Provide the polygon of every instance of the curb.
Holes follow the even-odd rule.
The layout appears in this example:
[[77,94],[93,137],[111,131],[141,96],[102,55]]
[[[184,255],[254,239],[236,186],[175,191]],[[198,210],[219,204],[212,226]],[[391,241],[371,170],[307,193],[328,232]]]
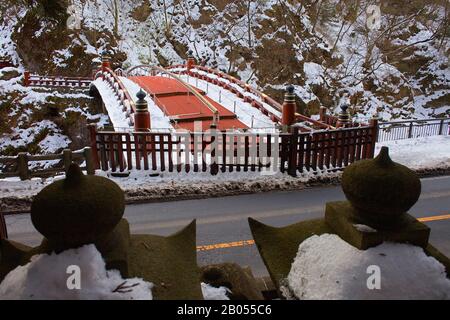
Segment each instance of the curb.
[[[231,189],[226,189],[226,182],[222,183],[225,187],[219,189],[212,193],[207,190],[203,190],[203,192],[183,193],[184,189],[180,187],[179,192],[170,194],[165,192],[156,194],[155,192],[149,193],[144,189],[130,190],[125,191],[126,204],[130,205],[160,202],[168,202],[188,200],[198,200],[210,198],[255,194],[267,192],[280,191],[293,191],[328,186],[335,186],[340,184],[341,176],[332,177],[321,177],[313,178],[309,181],[303,182],[299,180],[292,183],[288,181],[282,181],[274,187],[270,186],[258,181],[250,182],[251,189],[247,188],[236,188],[236,182],[229,185]],[[0,198],[0,205],[6,202],[5,209],[0,211],[5,215],[24,214],[29,213],[32,200],[32,197],[20,198],[8,197],[10,198]],[[415,171],[419,178],[426,178],[442,176],[450,176],[450,167],[445,168],[429,169]],[[21,208],[15,210],[7,209],[17,205]],[[248,183],[241,186],[249,187]]]

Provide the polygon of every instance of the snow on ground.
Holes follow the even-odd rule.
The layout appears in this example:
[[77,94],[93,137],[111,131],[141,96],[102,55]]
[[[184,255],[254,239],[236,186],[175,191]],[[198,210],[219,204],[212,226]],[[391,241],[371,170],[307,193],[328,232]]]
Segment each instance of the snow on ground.
[[[0,149],[10,146],[16,148],[27,145],[33,142],[35,136],[45,130],[51,130],[52,132],[56,132],[60,131],[54,122],[47,120],[42,120],[44,121],[37,122],[32,126],[24,129],[20,128],[13,128],[13,133],[3,136],[0,142]],[[70,141],[68,137],[58,133],[56,133],[51,136],[47,135],[39,144],[43,152],[48,153],[53,153],[61,148],[65,148],[69,145]]]
[[[87,245],[80,248],[65,251],[59,254],[43,254],[33,256],[28,264],[18,267],[9,273],[0,284],[0,300],[7,300],[11,299],[18,300],[28,299],[49,300],[151,300],[153,284],[138,278],[123,279],[118,270],[106,270],[104,260],[94,245]],[[75,271],[69,271],[68,266],[78,266],[80,271],[80,290],[68,288],[68,284],[75,285],[76,281],[71,278]],[[119,289],[121,284],[128,288]]]
[[202,282],[201,285],[202,293],[205,300],[229,300],[228,296],[225,294],[230,291],[229,290],[228,288],[224,287],[218,287],[220,288],[213,287],[208,284]]
[[[450,299],[450,281],[446,276],[445,267],[435,259],[426,255],[422,248],[407,244],[391,243],[386,242],[376,247],[361,251],[350,245],[335,235],[325,234],[320,236],[314,235],[300,244],[297,255],[292,265],[287,281],[290,290],[298,299],[337,299],[341,300],[370,299]],[[368,285],[377,283],[369,277],[374,274],[373,266],[378,267],[380,272],[380,289],[369,290]]]
[[[170,122],[168,117],[164,115],[161,109],[156,105],[151,97],[148,94],[145,99],[148,104],[148,109],[150,114],[151,120],[151,125],[152,129],[172,129],[173,127]],[[128,91],[131,97],[135,102],[138,100],[136,95],[141,88],[140,86],[131,80],[125,77],[119,77],[125,87]]]
[[413,139],[408,139],[393,141],[377,143],[375,153],[377,155],[382,146],[386,146],[389,147],[389,154],[393,160],[415,170],[420,170],[432,168],[446,168],[450,167],[450,136],[433,136],[429,137],[424,137]]
[[117,129],[130,128],[130,121],[127,117],[125,112],[123,111],[119,101],[115,95],[113,90],[107,82],[99,78],[92,82],[92,83],[97,89],[102,97],[104,104],[113,125]]

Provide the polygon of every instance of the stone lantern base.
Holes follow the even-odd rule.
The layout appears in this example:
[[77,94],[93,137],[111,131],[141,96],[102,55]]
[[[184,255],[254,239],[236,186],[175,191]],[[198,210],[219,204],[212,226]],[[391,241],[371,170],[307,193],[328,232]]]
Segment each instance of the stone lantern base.
[[392,230],[377,230],[369,231],[369,229],[364,230],[356,226],[359,224],[365,224],[356,218],[358,213],[347,200],[340,202],[331,202],[326,204],[325,221],[339,237],[353,246],[361,250],[365,250],[371,247],[377,246],[385,241],[404,243],[408,243],[425,248],[427,247],[430,233],[430,228],[413,217],[408,214],[405,215],[404,222],[401,228]]
[[[338,227],[336,232],[325,219],[317,219],[304,221],[280,228],[266,225],[249,217],[249,225],[258,250],[274,284],[280,294],[279,289],[284,283],[291,269],[291,266],[297,254],[299,246],[302,242],[313,235],[332,234],[338,234],[343,231]],[[450,259],[429,243],[424,249],[425,254],[433,257],[445,266],[447,275],[450,279]],[[421,230],[420,222],[411,228],[411,230]],[[346,222],[344,218],[342,224],[353,225],[353,223]]]

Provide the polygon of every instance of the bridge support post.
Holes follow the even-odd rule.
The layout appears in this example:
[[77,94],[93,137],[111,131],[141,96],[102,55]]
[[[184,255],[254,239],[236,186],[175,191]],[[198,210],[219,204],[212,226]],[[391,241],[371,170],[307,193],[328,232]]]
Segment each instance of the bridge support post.
[[136,103],[136,111],[134,114],[134,128],[136,132],[148,131],[151,127],[150,115],[148,109],[148,104],[146,100],[145,101],[146,94],[144,91],[140,90],[137,94],[138,101]]
[[342,105],[341,108],[341,110],[338,116],[338,121],[337,119],[336,127],[340,128],[341,127],[346,128],[344,127],[349,127],[351,126],[351,122],[350,115],[348,112],[348,106],[346,105]]
[[88,126],[90,134],[91,148],[94,172],[95,170],[96,169],[100,169],[100,165],[99,156],[97,145],[97,128],[96,124],[92,123],[88,125]]
[[106,70],[111,68],[110,57],[108,54],[108,53],[106,50],[102,52],[102,71],[105,72]]
[[24,74],[24,86],[27,87],[30,85],[30,73],[29,71],[25,71]]
[[319,120],[322,122],[326,123],[326,114],[327,108],[323,106],[321,106],[319,112],[319,116],[320,116]]
[[374,116],[370,121],[369,123],[371,132],[371,145],[370,145],[368,158],[373,158],[374,156],[376,143],[378,139],[379,121],[380,120],[376,117],[378,116]]
[[187,67],[188,75],[194,67],[196,62],[194,56],[193,57],[193,52],[194,51],[190,50],[188,52],[188,58],[186,66]]
[[290,127],[295,123],[295,119],[296,103],[294,91],[294,87],[291,85],[286,88],[286,92],[284,97],[284,101],[282,109],[282,121],[283,131],[287,132],[290,131]]

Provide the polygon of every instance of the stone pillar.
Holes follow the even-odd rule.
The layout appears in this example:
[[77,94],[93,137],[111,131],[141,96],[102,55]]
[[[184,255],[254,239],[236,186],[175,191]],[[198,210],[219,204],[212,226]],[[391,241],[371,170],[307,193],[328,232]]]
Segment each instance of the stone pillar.
[[374,156],[375,150],[375,146],[378,139],[378,124],[379,120],[377,115],[374,115],[370,120],[369,125],[371,128],[371,134],[372,138],[370,148],[368,151],[369,153],[367,156],[367,158],[373,158]]
[[339,114],[338,115],[338,121],[337,119],[336,127],[342,127],[344,128],[349,127],[351,126],[351,122],[350,115],[348,112],[348,105],[345,105],[345,104],[341,106],[341,110]]
[[189,50],[188,53],[187,67],[187,71],[190,72],[194,67],[196,63],[195,59],[193,55],[193,51],[191,50]]
[[137,94],[138,101],[136,103],[136,111],[134,114],[134,127],[135,131],[148,131],[151,127],[150,115],[148,109],[148,104],[146,100],[145,101],[146,93],[141,89]]
[[319,116],[320,116],[319,120],[322,122],[326,123],[326,117],[327,113],[326,115],[327,108],[323,106],[321,106],[319,112]]
[[106,50],[102,52],[102,57],[101,55],[102,63],[102,70],[103,72],[107,70],[105,69],[109,69],[111,68],[110,57],[107,51]]
[[29,71],[25,71],[24,74],[24,86],[27,87],[30,85],[30,73]]
[[294,91],[294,87],[291,85],[286,88],[286,91],[283,105],[282,110],[282,123],[283,127],[289,129],[289,127],[295,123],[295,122],[296,101]]
[[100,164],[98,151],[97,144],[97,125],[93,123],[88,125],[89,132],[90,136],[91,148],[92,152],[92,156],[94,164],[94,169],[100,169]]

